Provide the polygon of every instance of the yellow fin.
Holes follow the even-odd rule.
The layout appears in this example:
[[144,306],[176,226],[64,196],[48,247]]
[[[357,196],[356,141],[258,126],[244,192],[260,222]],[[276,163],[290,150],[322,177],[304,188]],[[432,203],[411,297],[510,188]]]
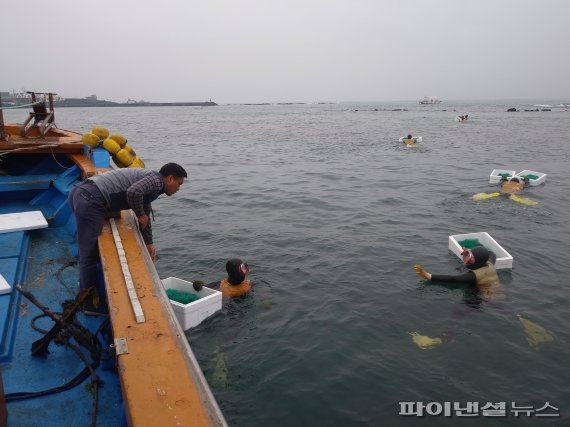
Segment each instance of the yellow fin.
[[512,195],[508,198],[513,201],[531,206],[537,205],[539,203],[538,202],[530,200],[530,199],[523,198],[515,195]]
[[472,199],[477,201],[479,200],[483,200],[499,196],[501,194],[498,192],[494,192],[496,193],[488,193],[490,194],[484,193],[479,193],[473,196],[472,195]]
[[412,338],[414,343],[420,348],[425,350],[426,349],[430,349],[435,346],[443,343],[443,340],[440,338],[433,338],[426,336],[421,335],[416,332],[409,332],[409,334]]
[[537,350],[539,344],[554,341],[554,335],[541,326],[529,320],[524,318],[519,314],[516,316],[523,326],[527,339],[529,345]]
[[215,387],[226,389],[228,386],[227,369],[225,359],[225,353],[222,352],[217,354],[214,371],[212,375],[212,382]]

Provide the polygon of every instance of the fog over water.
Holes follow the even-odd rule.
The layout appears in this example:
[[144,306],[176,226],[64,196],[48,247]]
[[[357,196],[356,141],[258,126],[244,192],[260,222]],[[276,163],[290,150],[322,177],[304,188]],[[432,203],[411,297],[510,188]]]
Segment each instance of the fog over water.
[[[509,0],[494,1],[418,0],[395,1],[389,0],[293,0],[285,2],[259,0],[229,1],[168,0],[164,1],[102,0],[95,3],[58,0],[46,7],[38,1],[2,0],[2,56],[10,59],[10,65],[0,71],[0,91],[22,90],[54,91],[64,97],[84,97],[95,93],[101,99],[124,102],[128,99],[162,102],[213,100],[218,103],[277,102],[319,102],[413,100],[432,95],[448,100],[468,99],[545,98],[570,101],[570,81],[567,76],[570,60],[563,47],[570,38],[570,2],[563,0],[531,1]],[[41,17],[30,16],[31,10],[41,10]]]

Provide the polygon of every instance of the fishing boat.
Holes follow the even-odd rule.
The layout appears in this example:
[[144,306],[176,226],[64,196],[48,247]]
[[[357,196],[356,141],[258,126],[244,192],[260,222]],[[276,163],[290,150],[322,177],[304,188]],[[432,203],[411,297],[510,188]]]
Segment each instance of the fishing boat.
[[43,102],[36,98],[33,109],[23,124],[5,124],[0,112],[0,425],[82,426],[87,425],[223,426],[227,425],[184,334],[177,321],[159,277],[142,239],[133,212],[125,211],[107,220],[99,239],[101,262],[100,287],[106,294],[108,314],[96,316],[83,311],[83,302],[93,296],[91,290],[79,292],[78,279],[76,224],[67,202],[68,193],[77,182],[111,168],[109,152],[99,146],[89,147],[82,143],[82,134],[56,128],[52,94],[45,94]]
[[421,101],[420,99],[419,104],[424,105],[440,104],[442,101],[436,97],[434,96],[425,96]]

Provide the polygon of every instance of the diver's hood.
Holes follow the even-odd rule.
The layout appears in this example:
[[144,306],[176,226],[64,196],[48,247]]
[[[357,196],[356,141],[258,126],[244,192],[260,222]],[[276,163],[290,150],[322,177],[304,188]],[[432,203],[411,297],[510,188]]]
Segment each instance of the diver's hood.
[[228,281],[233,285],[237,285],[241,283],[245,278],[245,274],[241,273],[240,267],[243,262],[241,259],[229,259],[226,264],[226,270],[228,274]]
[[468,269],[473,270],[480,268],[485,266],[490,257],[490,253],[487,249],[482,246],[475,246],[471,251],[476,261],[472,264],[467,266]]

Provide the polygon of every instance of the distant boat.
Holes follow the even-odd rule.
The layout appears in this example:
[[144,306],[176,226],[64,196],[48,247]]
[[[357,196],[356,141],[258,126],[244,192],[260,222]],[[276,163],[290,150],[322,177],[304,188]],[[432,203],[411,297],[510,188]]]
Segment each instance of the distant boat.
[[426,96],[421,100],[420,99],[419,104],[425,105],[434,104],[440,104],[442,101],[436,97],[432,96]]
[[536,107],[545,108],[566,108],[570,107],[570,104],[565,104],[561,103],[561,104],[554,105],[546,104],[537,104],[533,105]]

